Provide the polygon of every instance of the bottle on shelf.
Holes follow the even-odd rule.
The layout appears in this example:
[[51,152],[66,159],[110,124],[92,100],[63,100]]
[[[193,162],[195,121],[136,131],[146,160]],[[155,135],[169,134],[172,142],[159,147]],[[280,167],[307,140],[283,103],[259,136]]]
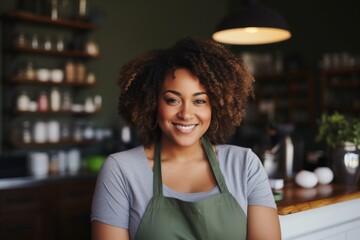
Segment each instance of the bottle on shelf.
[[61,124],[61,128],[60,133],[61,137],[61,141],[69,141],[70,139],[70,133],[69,124],[64,122],[64,123]]
[[53,150],[50,154],[49,163],[49,173],[52,174],[58,174],[59,172],[59,163],[58,154],[54,151]]
[[48,136],[48,141],[52,143],[56,143],[60,141],[61,136],[60,135],[60,125],[58,121],[56,120],[50,120],[47,124],[48,130],[47,128]]
[[44,41],[44,49],[47,50],[51,50],[52,48],[52,43],[49,35],[46,35]]
[[74,83],[75,81],[76,76],[75,71],[75,65],[73,61],[72,60],[68,60],[65,64],[65,76],[66,82],[70,83]]
[[64,43],[62,35],[59,35],[57,39],[56,46],[56,50],[59,51],[63,51],[64,49]]
[[73,138],[75,142],[81,142],[83,139],[82,126],[81,121],[80,123],[79,121],[75,123],[75,125],[73,133]]
[[90,85],[95,83],[96,81],[96,77],[94,73],[93,72],[89,72],[86,77],[86,84],[89,84]]
[[41,91],[38,97],[38,111],[43,111],[41,112],[48,111],[49,109],[49,100],[47,95],[45,91]]
[[25,34],[22,32],[20,32],[15,39],[13,44],[14,44],[15,47],[23,48],[26,47],[26,41]]
[[83,83],[85,82],[86,72],[86,68],[84,63],[78,63],[76,66],[76,78],[78,83]]
[[36,72],[34,68],[34,66],[32,60],[28,60],[26,64],[25,74],[25,78],[28,80],[34,80],[36,76]]
[[84,140],[90,140],[94,139],[95,135],[94,128],[93,129],[93,124],[90,122],[88,122],[84,128],[83,132],[83,136]]
[[61,108],[61,96],[59,90],[55,87],[53,88],[52,89],[50,95],[50,110],[56,112],[60,110]]
[[32,136],[30,128],[30,122],[26,120],[26,121],[23,122],[22,137],[22,142],[25,143],[31,143],[32,141]]
[[98,94],[94,96],[94,100],[95,110],[101,110],[102,106],[102,99],[101,95]]
[[31,43],[31,48],[36,49],[38,49],[39,45],[38,35],[35,33],[32,34]]
[[47,142],[47,125],[43,120],[40,120],[36,121],[33,127],[33,134],[34,142],[37,143],[43,143]]
[[90,113],[94,112],[96,109],[93,99],[93,97],[92,99],[89,95],[88,97],[86,97],[84,105],[84,108],[85,112]]
[[63,111],[71,111],[72,101],[70,93],[68,91],[64,91],[66,92],[63,92],[62,98],[61,109]]
[[17,98],[17,110],[21,111],[25,111],[29,110],[30,99],[26,91],[22,91],[20,95]]

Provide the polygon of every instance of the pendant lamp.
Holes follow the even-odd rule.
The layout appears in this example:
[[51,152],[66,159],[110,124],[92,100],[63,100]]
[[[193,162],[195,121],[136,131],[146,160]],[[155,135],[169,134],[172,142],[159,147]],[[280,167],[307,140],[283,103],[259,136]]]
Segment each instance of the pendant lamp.
[[247,0],[249,1],[244,1],[244,6],[241,10],[226,17],[222,20],[218,26],[216,31],[211,37],[216,41],[227,44],[244,45],[252,45],[273,43],[283,41],[289,39],[291,35],[285,19],[275,12],[258,4],[253,1]]

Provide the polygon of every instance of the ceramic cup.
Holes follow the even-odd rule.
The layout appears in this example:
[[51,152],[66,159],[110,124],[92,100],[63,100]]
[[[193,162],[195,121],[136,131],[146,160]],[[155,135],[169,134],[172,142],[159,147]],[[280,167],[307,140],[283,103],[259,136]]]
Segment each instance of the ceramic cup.
[[78,172],[80,170],[81,164],[81,160],[80,151],[77,149],[71,149],[67,154],[67,167],[69,172],[73,174]]
[[49,170],[49,157],[47,153],[43,152],[30,152],[28,155],[28,169],[30,174],[34,176],[44,176],[48,174]]

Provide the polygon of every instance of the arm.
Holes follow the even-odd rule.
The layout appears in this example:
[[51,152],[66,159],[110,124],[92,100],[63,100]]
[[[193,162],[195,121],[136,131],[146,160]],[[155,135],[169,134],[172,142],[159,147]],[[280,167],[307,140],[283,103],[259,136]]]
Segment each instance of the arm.
[[280,240],[281,236],[280,225],[277,210],[273,208],[261,206],[250,205],[248,208],[248,223],[247,221],[248,226],[247,230],[248,234],[248,240]]
[[93,221],[92,224],[92,240],[110,240],[114,239],[121,240],[129,240],[129,234],[127,229],[125,229],[117,227],[102,223],[98,221]]

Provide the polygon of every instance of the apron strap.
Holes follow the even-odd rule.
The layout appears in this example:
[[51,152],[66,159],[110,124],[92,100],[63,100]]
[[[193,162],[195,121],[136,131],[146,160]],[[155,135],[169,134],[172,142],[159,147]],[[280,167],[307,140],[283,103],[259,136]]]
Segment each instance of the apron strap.
[[201,138],[202,143],[206,154],[208,159],[214,175],[221,192],[223,193],[227,193],[228,191],[225,180],[222,173],[221,172],[219,164],[217,160],[217,158],[214,151],[213,150],[211,143],[206,134],[204,134]]
[[153,170],[154,174],[153,181],[153,191],[154,196],[162,196],[163,194],[161,170],[161,166],[160,149],[161,149],[160,144],[158,141],[157,143],[155,143],[154,165]]
[[[215,178],[219,188],[222,193],[227,193],[228,191],[225,180],[222,174],[215,154],[212,148],[210,141],[206,135],[203,135],[201,138],[202,144],[204,148],[206,155],[212,169]],[[154,174],[153,179],[153,191],[154,196],[162,196],[163,194],[163,188],[161,170],[161,162],[160,151],[161,147],[159,142],[158,141],[155,145],[154,164],[153,170]]]

